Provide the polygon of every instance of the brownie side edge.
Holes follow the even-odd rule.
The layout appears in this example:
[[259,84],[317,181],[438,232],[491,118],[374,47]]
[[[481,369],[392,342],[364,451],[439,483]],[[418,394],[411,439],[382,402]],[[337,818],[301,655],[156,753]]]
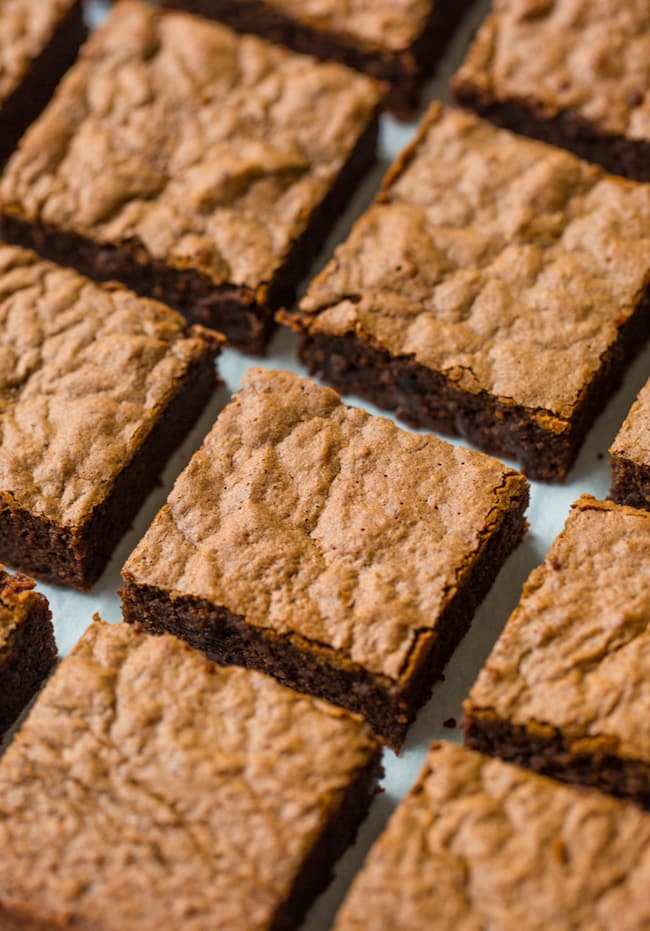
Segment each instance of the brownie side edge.
[[617,454],[611,454],[610,461],[612,476],[612,483],[610,491],[610,498],[618,504],[630,506],[643,509],[650,510],[650,468]]
[[634,180],[645,182],[650,181],[650,141],[633,139],[620,135],[603,133],[593,124],[569,110],[562,111],[552,116],[543,116],[539,102],[513,99],[497,100],[479,93],[471,86],[458,80],[452,83],[452,95],[459,105],[472,109],[484,118],[501,127],[568,150],[579,157],[600,165],[610,172]]
[[302,332],[299,356],[311,374],[324,379],[341,392],[355,394],[393,412],[409,425],[461,436],[478,447],[494,454],[515,458],[530,478],[550,482],[563,480],[570,470],[588,431],[621,381],[624,371],[646,342],[650,326],[650,293],[649,289],[631,315],[619,329],[617,340],[600,359],[600,366],[584,390],[571,419],[561,431],[546,429],[532,411],[520,405],[507,404],[485,391],[475,394],[461,390],[441,373],[419,364],[410,356],[396,356],[363,342],[353,334],[342,336],[309,332],[301,315],[280,314],[281,320]]
[[528,502],[527,487],[483,544],[482,549],[454,596],[440,616],[435,630],[420,631],[398,681],[372,673],[330,648],[315,644],[298,635],[284,636],[248,624],[244,618],[204,599],[179,595],[139,583],[127,572],[123,573],[124,586],[121,592],[124,619],[130,623],[140,623],[150,634],[170,632],[219,663],[245,666],[271,675],[284,684],[299,691],[317,696],[363,716],[379,737],[397,751],[401,748],[409,725],[427,699],[459,642],[468,630],[476,609],[492,585],[503,563],[520,541],[527,527],[524,515]]
[[83,591],[88,590],[103,572],[116,545],[128,528],[164,467],[169,457],[193,426],[212,394],[215,384],[214,360],[218,351],[216,342],[206,341],[204,353],[189,367],[181,388],[170,401],[128,464],[116,478],[107,496],[84,525],[73,529],[61,526],[18,507],[0,493],[0,557],[9,564],[49,583],[68,585]]
[[631,800],[650,811],[650,765],[646,762],[617,755],[615,741],[597,737],[572,740],[557,729],[545,723],[532,723],[527,726],[517,725],[497,717],[495,713],[473,708],[469,702],[465,705],[465,718],[463,724],[466,746],[490,756],[494,756],[570,784],[591,787],[620,798]]
[[85,25],[82,0],[76,0],[57,25],[48,42],[38,57],[32,61],[24,78],[14,91],[0,106],[0,164],[5,162],[30,124],[38,117],[51,98],[60,79],[73,64],[87,33]]

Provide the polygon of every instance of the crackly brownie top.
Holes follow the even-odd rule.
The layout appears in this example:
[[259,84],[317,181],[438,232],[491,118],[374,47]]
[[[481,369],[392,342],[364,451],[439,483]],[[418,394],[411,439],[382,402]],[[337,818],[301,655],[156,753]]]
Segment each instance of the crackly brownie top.
[[568,110],[597,127],[601,132],[650,141],[650,5],[647,0],[494,0],[492,13],[483,24],[465,62],[454,80],[458,86],[469,89],[486,100],[522,100],[540,112],[541,118],[551,118]]
[[403,432],[391,422],[344,405],[336,393],[295,375],[253,369],[177,482],[167,502],[124,568],[127,581],[210,601],[260,627],[282,635],[292,635],[338,651],[340,657],[397,680],[421,631],[435,629],[439,616],[464,581],[483,544],[500,525],[514,499],[527,494],[526,480],[491,457],[454,447],[437,438]]
[[300,325],[313,332],[339,335],[352,334],[397,356],[404,355],[443,374],[464,392],[486,392],[558,421],[557,430],[569,419],[609,347],[617,340],[619,327],[634,310],[650,280],[650,186],[616,179],[566,152],[500,130],[466,112],[433,106],[416,140],[388,174],[383,195],[356,224],[350,236],[311,287],[301,305]]
[[584,495],[574,505],[565,528],[553,544],[543,565],[534,570],[525,586],[521,599],[471,692],[467,709],[473,714],[494,714],[517,725],[548,724],[585,748],[609,748],[616,754],[650,763],[650,731],[647,725],[647,711],[650,704],[650,571],[650,513],[601,501]]
[[373,81],[336,64],[322,64],[250,36],[238,36],[216,23],[180,13],[160,12],[143,3],[127,0],[117,4],[104,26],[93,35],[47,110],[30,131],[8,166],[0,191],[3,206],[32,222],[70,230],[100,243],[142,242],[151,257],[178,268],[194,268],[211,277],[215,284],[232,283],[254,289],[272,280],[294,241],[305,229],[310,213],[324,198],[368,123],[379,99]]
[[274,914],[288,896],[302,863],[358,772],[370,763],[378,745],[360,720],[329,705],[292,692],[266,676],[241,669],[219,667],[171,636],[150,637],[125,624],[112,626],[95,622],[44,690],[22,730],[0,763],[0,900],[56,926],[101,927],[102,931],[141,931],[142,927],[171,931],[212,931],[217,923],[225,931],[260,931],[271,927]]
[[397,52],[406,49],[413,44],[422,32],[437,0],[347,0],[343,3],[338,0],[265,0],[266,5],[297,21],[317,30],[332,33],[370,50],[386,50]]
[[57,25],[74,4],[75,0],[0,0],[0,103],[16,90],[22,81],[31,64],[42,52],[49,41]]
[[650,380],[640,392],[618,434],[610,451],[612,455],[624,458],[643,466],[650,466]]
[[214,337],[200,328],[188,328],[183,318],[159,303],[137,297],[125,289],[102,287],[68,269],[51,264],[22,249],[0,244],[0,500],[72,529],[89,519],[92,509],[105,500],[117,475],[128,464],[192,365],[206,350],[206,342]]
[[650,817],[630,804],[620,803],[599,793],[579,791],[452,744],[433,745],[417,784],[399,807],[379,841],[375,844],[335,923],[334,931],[393,931],[396,927],[413,931],[480,931],[487,928],[503,931],[645,931],[650,925]]
[[0,658],[14,630],[26,617],[32,608],[44,600],[42,596],[34,591],[35,585],[34,581],[21,573],[8,574],[0,564]]

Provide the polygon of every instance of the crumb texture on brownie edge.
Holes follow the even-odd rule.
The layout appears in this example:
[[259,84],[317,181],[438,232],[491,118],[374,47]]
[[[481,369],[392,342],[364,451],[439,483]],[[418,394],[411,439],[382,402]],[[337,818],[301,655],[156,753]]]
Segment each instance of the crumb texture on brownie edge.
[[219,346],[219,336],[187,325],[182,317],[161,304],[139,298],[124,289],[101,287],[69,269],[61,268],[19,248],[0,244],[0,422],[0,498],[9,509],[21,508],[72,529],[84,523],[110,490],[110,482],[129,462],[191,368],[210,345]]
[[[128,625],[94,624],[53,677],[0,765],[0,906],[42,919],[83,924],[100,915],[102,931],[139,931],[144,927],[209,931],[218,914],[223,927],[237,931],[272,928],[275,913],[288,896],[303,863],[355,777],[377,757],[378,745],[360,720],[326,704],[292,692],[265,676],[245,670],[220,668],[171,636],[148,637]],[[136,830],[127,829],[137,816]]]
[[608,350],[616,344],[621,326],[642,303],[650,280],[650,187],[605,175],[601,170],[565,152],[499,130],[468,113],[433,105],[416,139],[387,174],[384,189],[321,274],[313,282],[292,321],[309,334],[353,335],[363,342],[441,372],[460,390],[478,395],[481,391],[530,410],[532,418],[554,432],[565,431]]
[[604,134],[650,142],[650,7],[646,0],[556,0],[531,4],[516,0],[500,0],[481,27],[464,63],[454,79],[455,92],[475,97],[481,106],[512,100],[527,102],[543,121],[567,111]]
[[47,601],[43,596],[34,591],[35,587],[34,581],[21,573],[8,573],[0,563],[0,661],[3,657],[3,652],[14,629],[19,624],[34,605],[47,606]]
[[618,433],[610,450],[611,455],[618,458],[626,459],[639,465],[650,469],[650,382],[649,380],[641,390]]
[[288,373],[248,370],[243,389],[224,410],[199,451],[177,481],[165,505],[125,565],[123,575],[127,586],[151,586],[164,592],[203,599],[245,619],[247,623],[281,635],[295,634],[334,650],[373,673],[397,681],[421,631],[435,629],[437,619],[462,584],[482,548],[528,491],[525,477],[482,454],[456,448],[435,437],[405,433],[388,420],[345,406],[335,392]]
[[583,495],[574,505],[563,532],[555,540],[544,563],[533,571],[524,587],[522,597],[472,689],[465,706],[468,729],[480,735],[483,723],[502,722],[513,728],[530,728],[530,741],[552,741],[560,734],[569,753],[616,756],[650,765],[650,735],[646,727],[650,674],[650,576],[647,570],[647,554],[650,543],[650,514]]
[[650,882],[650,818],[633,807],[592,792],[580,792],[451,744],[434,744],[416,786],[402,802],[356,878],[335,923],[333,931],[394,931],[395,927],[418,931],[446,931],[454,926],[469,931],[489,927],[504,931],[583,931],[586,927],[607,931],[646,931],[650,920],[647,890]]
[[136,0],[123,0],[83,48],[79,61],[63,80],[52,103],[23,139],[8,166],[0,187],[2,210],[28,223],[75,233],[101,245],[139,241],[147,255],[180,270],[191,268],[207,276],[216,285],[241,285],[262,293],[282,266],[293,243],[305,229],[310,213],[321,204],[376,111],[380,91],[372,80],[335,64],[320,64],[250,36],[237,36],[218,24],[180,13],[160,12]]

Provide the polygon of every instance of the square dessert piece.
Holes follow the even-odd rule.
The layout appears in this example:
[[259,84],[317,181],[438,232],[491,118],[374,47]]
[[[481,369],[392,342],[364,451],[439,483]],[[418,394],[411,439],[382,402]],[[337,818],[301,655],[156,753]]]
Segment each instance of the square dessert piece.
[[650,509],[650,380],[639,394],[609,451],[611,459],[612,479],[611,497],[620,504]]
[[525,586],[521,599],[465,703],[465,734],[469,746],[533,768],[566,781],[591,785],[650,807],[650,729],[647,722],[650,705],[650,514],[583,495],[574,505],[564,529],[553,544],[543,565],[534,570]]
[[47,581],[87,589],[99,577],[113,550],[161,472],[169,456],[190,429],[212,393],[216,379],[214,362],[221,340],[213,331],[188,326],[184,318],[159,303],[140,298],[120,286],[100,286],[68,268],[61,268],[22,248],[0,244],[0,559]]
[[581,792],[449,743],[433,745],[417,784],[398,808],[354,882],[335,923],[333,931],[449,931],[454,928],[469,931],[646,931],[650,924],[650,817],[633,806],[610,799],[596,792]]
[[427,696],[505,560],[524,534],[528,489],[524,477],[485,455],[454,447],[435,437],[406,433],[387,420],[344,405],[336,393],[290,373],[248,371],[242,391],[227,405],[123,570],[125,620],[141,622],[152,633],[171,631],[218,661],[258,668],[292,687],[325,698],[364,715],[379,735],[395,748],[401,746],[407,726]]
[[311,902],[331,878],[332,867],[354,835],[372,797],[380,765],[381,749],[360,719],[279,686],[273,679],[247,670],[218,667],[173,637],[150,637],[125,624],[110,626],[96,621],[58,669],[0,763],[0,924],[4,931],[46,931],[68,928],[108,931],[266,931],[295,928]]
[[85,35],[82,0],[3,0],[0,4],[0,164],[10,155],[23,133],[48,102],[60,78],[73,63]]
[[512,135],[463,111],[444,109],[435,104],[423,122],[418,135],[389,171],[381,194],[311,286],[297,313],[279,316],[304,334],[300,356],[310,369],[344,391],[359,394],[394,412],[411,424],[462,435],[480,447],[518,460],[533,479],[560,480],[567,474],[588,429],[619,382],[626,363],[645,341],[650,324],[650,186],[618,179],[564,151]]
[[457,100],[478,110],[483,115],[508,128],[568,148],[580,156],[596,162],[612,172],[643,181],[650,181],[650,5],[647,0],[493,0],[493,11],[481,27],[465,61],[453,81],[453,92]]
[[143,2],[126,0],[115,5],[105,24],[90,39],[45,112],[21,142],[0,183],[0,203],[5,237],[98,279],[112,279],[177,308],[191,320],[221,330],[236,347],[259,353],[267,342],[273,322],[273,309],[288,300],[363,172],[374,159],[379,89],[372,80],[337,64],[322,64],[251,36],[239,36],[222,26],[187,14],[159,11]]
[[35,694],[56,663],[57,651],[47,598],[34,591],[34,581],[21,574],[9,575],[0,565],[0,741]]
[[419,86],[438,61],[453,30],[471,4],[471,0],[353,0],[343,3],[339,0],[163,0],[163,6],[179,8],[218,19],[238,31],[257,34],[301,52],[323,59],[333,59],[369,74],[389,87],[384,106],[408,118],[417,104]]

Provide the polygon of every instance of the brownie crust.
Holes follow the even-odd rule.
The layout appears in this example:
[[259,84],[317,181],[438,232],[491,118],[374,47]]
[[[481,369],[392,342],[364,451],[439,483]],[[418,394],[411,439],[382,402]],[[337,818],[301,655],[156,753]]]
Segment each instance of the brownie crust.
[[639,508],[650,509],[650,381],[640,392],[609,451],[612,474],[611,498],[620,504]]
[[34,581],[21,574],[8,574],[0,565],[0,743],[19,715],[32,699],[56,664],[57,651],[49,606],[45,597],[34,591]]
[[[79,49],[86,36],[82,0],[69,0],[63,3],[58,2],[59,11],[55,17],[51,34],[38,53],[25,64],[25,71],[15,80],[13,88],[6,96],[0,99],[0,165],[7,160],[25,131],[39,115],[49,101],[60,79],[73,64]],[[0,42],[4,41],[1,32],[3,26],[2,17],[8,14],[4,11],[0,15]],[[20,4],[14,3],[18,14]],[[7,40],[15,43],[15,36]],[[29,0],[21,5],[28,7]],[[48,4],[52,0],[42,0]]]
[[465,737],[467,746],[571,783],[589,785],[650,808],[650,750],[645,727],[648,699],[649,589],[645,582],[645,560],[650,538],[650,514],[583,495],[574,505],[564,531],[555,541],[543,565],[531,574],[520,601],[465,703]]

